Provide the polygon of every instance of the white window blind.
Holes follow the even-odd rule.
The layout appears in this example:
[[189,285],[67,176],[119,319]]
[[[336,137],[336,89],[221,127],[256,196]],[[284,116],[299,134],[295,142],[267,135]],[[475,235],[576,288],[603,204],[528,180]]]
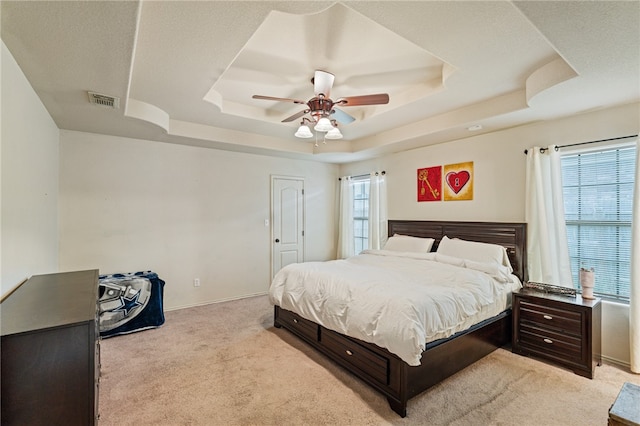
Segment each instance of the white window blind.
[[579,271],[581,267],[594,268],[596,275],[594,293],[604,297],[628,300],[630,293],[630,255],[633,191],[635,171],[635,146],[617,148],[606,148],[602,150],[563,155],[561,160],[563,181],[565,213],[568,241],[574,285],[579,288]]
[[369,245],[368,241],[369,211],[369,195],[370,179],[367,175],[367,177],[353,179],[353,192],[354,196],[353,205],[354,237],[354,244],[355,254],[359,254],[363,250],[367,249]]

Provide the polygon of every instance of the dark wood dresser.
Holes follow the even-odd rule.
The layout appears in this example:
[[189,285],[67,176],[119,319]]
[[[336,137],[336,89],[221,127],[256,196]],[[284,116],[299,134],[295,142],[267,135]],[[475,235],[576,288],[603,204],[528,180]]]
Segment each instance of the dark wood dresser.
[[5,298],[0,305],[1,331],[1,420],[2,426],[19,425],[97,425],[98,380],[99,376],[99,337],[97,316],[98,270],[83,271],[32,276]]
[[577,374],[593,379],[595,366],[601,364],[601,299],[582,299],[581,295],[573,296],[558,295],[527,289],[523,289],[513,295],[513,327],[512,352],[541,358],[572,370]]

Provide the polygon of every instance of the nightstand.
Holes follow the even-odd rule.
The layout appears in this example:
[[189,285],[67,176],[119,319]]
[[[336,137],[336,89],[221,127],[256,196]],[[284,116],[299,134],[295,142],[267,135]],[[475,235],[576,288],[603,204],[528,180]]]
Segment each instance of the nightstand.
[[574,297],[541,292],[529,289],[522,289],[513,294],[513,328],[512,351],[518,354],[543,359],[572,370],[577,374],[593,379],[595,366],[601,364],[601,299],[584,299],[579,295]]

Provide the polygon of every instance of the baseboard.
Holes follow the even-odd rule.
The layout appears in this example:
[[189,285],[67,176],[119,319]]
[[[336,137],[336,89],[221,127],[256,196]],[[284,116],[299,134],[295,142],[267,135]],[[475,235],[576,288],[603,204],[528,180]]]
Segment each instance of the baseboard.
[[182,305],[165,309],[164,311],[166,312],[183,309],[201,306],[238,300],[254,297],[266,295],[268,294],[268,290],[264,292],[261,292],[233,297],[202,302],[196,303],[194,304]]
[[624,368],[629,371],[630,371],[630,363],[626,362],[616,359],[605,356],[602,356],[602,362],[611,365]]

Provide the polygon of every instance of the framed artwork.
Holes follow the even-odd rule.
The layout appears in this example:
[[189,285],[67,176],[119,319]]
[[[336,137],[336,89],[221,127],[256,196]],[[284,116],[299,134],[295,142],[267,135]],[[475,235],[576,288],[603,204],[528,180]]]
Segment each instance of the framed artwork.
[[423,168],[417,170],[417,202],[426,201],[438,201],[442,200],[442,166],[434,166],[436,167]]
[[473,177],[473,162],[465,162],[463,163],[444,165],[444,180],[443,193],[445,201],[472,200],[473,198],[473,188],[474,184]]

